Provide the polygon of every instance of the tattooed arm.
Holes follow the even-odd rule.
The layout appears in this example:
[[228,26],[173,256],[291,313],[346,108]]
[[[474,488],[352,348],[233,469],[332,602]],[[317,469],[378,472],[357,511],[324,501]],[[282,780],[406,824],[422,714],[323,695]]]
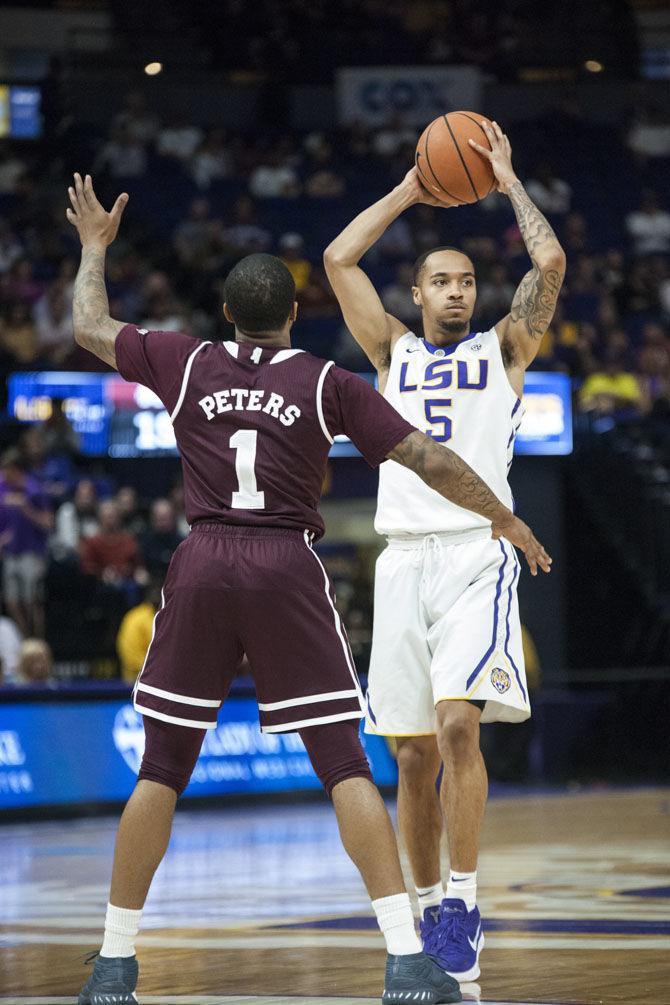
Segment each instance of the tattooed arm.
[[501,502],[472,468],[453,451],[441,445],[417,430],[406,437],[389,453],[388,459],[396,461],[412,470],[433,489],[445,498],[490,520],[492,524],[492,536],[496,539],[503,536],[524,551],[532,573],[536,576],[538,564],[546,573],[550,571],[551,559],[526,525]]
[[533,266],[519,284],[509,313],[496,327],[506,367],[515,386],[518,382],[523,389],[523,372],[536,356],[541,341],[552,319],[565,273],[565,254],[551,226],[529,197],[514,172],[511,160],[511,145],[496,122],[493,128],[481,123],[491,146],[490,151],[471,140],[469,144],[490,162],[494,172],[498,189],[509,197],[515,212],[517,221]]
[[125,193],[119,196],[111,212],[107,213],[98,201],[93,190],[91,177],[87,174],[83,183],[80,174],[74,174],[75,185],[68,190],[72,208],[66,211],[68,219],[78,231],[82,245],[82,256],[74,287],[73,306],[74,341],[112,367],[116,367],[115,346],[116,336],[126,323],[113,320],[109,315],[109,305],[105,283],[105,260],[107,246],[114,240],[128,197]]

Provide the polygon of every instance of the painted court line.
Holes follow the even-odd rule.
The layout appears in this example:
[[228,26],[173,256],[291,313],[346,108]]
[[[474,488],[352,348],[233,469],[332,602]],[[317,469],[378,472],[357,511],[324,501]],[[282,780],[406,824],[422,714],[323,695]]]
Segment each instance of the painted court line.
[[[168,935],[155,935],[143,934],[137,940],[138,947],[173,949],[211,950],[345,948],[350,949],[369,948],[373,945],[383,946],[382,936],[334,935],[291,936],[273,935],[254,935],[231,937],[197,937],[191,938]],[[569,949],[573,951],[612,950],[618,951],[647,950],[670,951],[670,937],[625,937],[611,938],[578,936],[574,938],[565,937],[514,935],[487,935],[487,947],[502,949]],[[79,945],[94,948],[94,942],[88,934],[75,934],[27,933],[18,931],[0,933],[0,946],[53,944],[60,945]]]

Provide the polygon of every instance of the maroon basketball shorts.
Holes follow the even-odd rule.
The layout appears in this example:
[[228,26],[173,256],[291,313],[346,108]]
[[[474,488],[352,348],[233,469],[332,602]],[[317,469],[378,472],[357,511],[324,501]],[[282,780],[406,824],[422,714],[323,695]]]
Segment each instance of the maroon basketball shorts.
[[136,711],[163,721],[199,729],[216,727],[218,709],[225,699],[244,653],[248,657],[256,687],[262,731],[283,733],[314,725],[362,718],[365,713],[362,694],[345,631],[334,605],[334,592],[323,565],[312,547],[309,532],[208,523],[196,525],[174,554],[164,586],[162,606],[155,617],[153,638],[133,693]]

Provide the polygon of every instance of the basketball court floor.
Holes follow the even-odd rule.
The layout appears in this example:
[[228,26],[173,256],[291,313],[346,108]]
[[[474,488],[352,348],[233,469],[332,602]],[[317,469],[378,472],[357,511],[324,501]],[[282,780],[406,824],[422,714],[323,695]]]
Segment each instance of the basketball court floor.
[[[334,815],[326,803],[180,812],[176,819],[172,844],[150,894],[138,947],[141,972],[138,1000],[145,1005],[266,1005],[340,1005],[379,1002],[385,953],[362,884],[339,845]],[[594,791],[492,799],[488,807],[480,869],[480,899],[487,941],[479,984],[463,985],[464,1000],[485,1003],[550,1003],[558,1005],[670,1005],[670,789]],[[0,828],[0,1005],[58,1005],[73,1002],[88,973],[82,959],[99,947],[110,869],[116,818],[8,825]]]

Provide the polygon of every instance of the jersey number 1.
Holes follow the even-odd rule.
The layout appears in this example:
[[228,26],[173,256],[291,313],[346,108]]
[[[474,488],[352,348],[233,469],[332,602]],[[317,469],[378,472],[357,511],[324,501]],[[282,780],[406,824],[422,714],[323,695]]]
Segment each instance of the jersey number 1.
[[231,437],[229,445],[236,451],[236,458],[235,465],[239,488],[233,492],[231,504],[232,508],[249,509],[263,509],[265,504],[264,491],[258,491],[255,470],[255,462],[257,447],[257,430],[239,430]]

